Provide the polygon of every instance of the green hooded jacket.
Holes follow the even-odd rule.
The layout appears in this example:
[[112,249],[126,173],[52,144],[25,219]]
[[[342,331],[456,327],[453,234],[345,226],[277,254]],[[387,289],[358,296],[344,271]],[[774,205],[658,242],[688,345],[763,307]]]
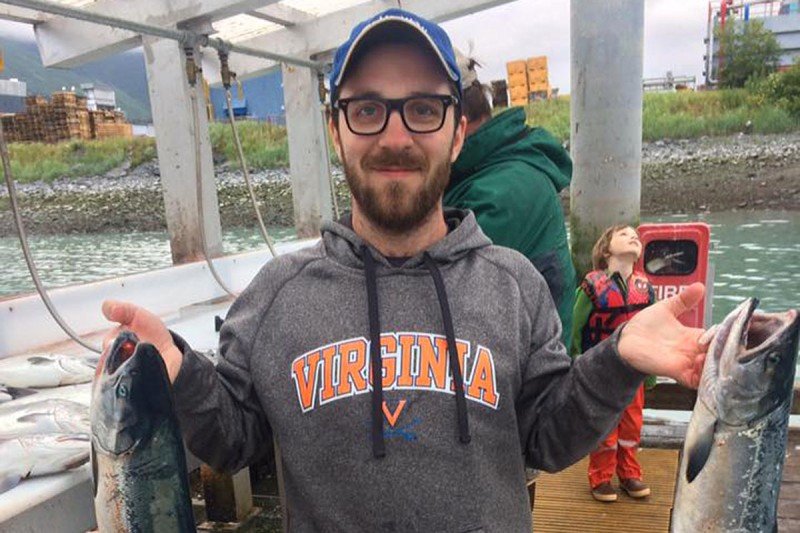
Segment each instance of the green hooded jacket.
[[562,341],[569,348],[577,280],[568,245],[564,216],[558,193],[570,184],[572,172],[572,163],[568,154],[556,139],[543,128],[529,128],[525,123],[525,111],[521,108],[512,108],[494,117],[467,138],[461,153],[452,168],[450,183],[445,191],[444,202],[446,206],[473,210],[483,232],[496,244],[514,249],[525,255],[545,278],[557,308],[562,324]]

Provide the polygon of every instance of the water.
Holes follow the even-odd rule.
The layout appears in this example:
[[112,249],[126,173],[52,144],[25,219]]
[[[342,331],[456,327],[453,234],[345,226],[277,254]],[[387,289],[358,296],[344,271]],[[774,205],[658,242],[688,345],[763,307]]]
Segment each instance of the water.
[[[738,212],[660,217],[648,221],[675,222],[700,220],[710,224],[712,233],[711,259],[716,270],[713,305],[713,321],[718,322],[743,299],[749,296],[758,296],[761,301],[761,309],[777,311],[800,306],[800,213],[779,211]],[[44,284],[48,288],[96,280],[171,266],[171,260],[167,232],[147,232],[143,233],[47,236],[30,238],[30,246]],[[0,278],[0,298],[34,291],[17,238],[0,238],[0,264],[4,265]],[[230,230],[223,233],[223,245],[226,254],[265,248],[259,232],[255,228]],[[294,239],[294,230],[287,228],[271,228],[271,233],[277,241]]]
[[[47,289],[68,285],[93,281],[172,266],[168,236],[166,232],[139,232],[126,234],[118,233],[37,236],[29,236],[29,246],[41,279]],[[17,237],[0,238],[0,265],[4,266],[0,279],[0,298],[35,291]],[[223,231],[223,251],[227,254],[267,248],[258,229],[237,229]],[[276,243],[294,239],[296,235],[293,228],[269,228],[270,236]]]

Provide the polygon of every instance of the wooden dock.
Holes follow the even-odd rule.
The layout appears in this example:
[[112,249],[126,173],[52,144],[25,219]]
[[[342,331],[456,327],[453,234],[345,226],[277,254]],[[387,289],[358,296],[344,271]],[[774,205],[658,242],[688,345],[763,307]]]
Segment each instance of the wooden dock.
[[588,458],[557,474],[544,474],[536,481],[534,512],[534,532],[618,532],[622,531],[639,532],[668,532],[674,493],[679,450],[644,449],[638,454],[645,474],[645,478],[652,491],[651,496],[636,501],[622,492],[616,502],[602,503],[594,500],[591,495],[587,476]]
[[[535,498],[533,512],[534,532],[571,532],[594,533],[627,531],[665,533],[669,531],[680,453],[686,428],[685,424],[646,421],[642,436],[644,447],[638,454],[643,467],[645,479],[652,489],[652,495],[638,501],[621,491],[617,502],[603,503],[595,501],[591,495],[587,478],[588,458],[557,474],[542,474],[535,484]],[[800,532],[800,428],[790,429],[778,507],[778,532]],[[646,394],[646,408],[692,411],[697,393],[672,383],[662,383]],[[796,388],[792,414],[800,414],[800,389]],[[612,482],[617,486],[617,479]]]
[[[651,496],[637,501],[621,491],[618,502],[604,503],[595,501],[590,494],[587,476],[588,458],[557,474],[542,474],[536,482],[533,518],[535,532],[556,533],[579,531],[583,533],[628,531],[640,533],[656,532],[661,533],[669,532],[670,521],[680,453],[679,449],[665,449],[647,448],[640,451],[639,456],[645,475],[645,479],[652,489]],[[785,533],[800,531],[800,429],[792,429],[790,433],[778,507],[778,532]],[[617,484],[616,477],[612,484]]]

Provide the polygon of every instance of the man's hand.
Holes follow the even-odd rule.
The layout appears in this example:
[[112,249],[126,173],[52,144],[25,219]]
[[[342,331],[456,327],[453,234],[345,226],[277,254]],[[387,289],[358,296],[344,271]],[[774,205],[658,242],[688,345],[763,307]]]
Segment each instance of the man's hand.
[[101,368],[106,355],[106,349],[122,331],[131,331],[138,337],[141,342],[146,342],[154,345],[164,360],[171,383],[174,383],[180,369],[183,355],[174,343],[170,334],[166,327],[159,317],[148,311],[131,303],[112,300],[107,300],[102,303],[102,312],[109,321],[121,324],[109,332],[103,342],[103,358],[97,368]]
[[694,283],[677,295],[657,303],[639,312],[625,326],[619,338],[618,349],[620,356],[633,367],[645,374],[669,377],[687,387],[698,388],[708,345],[703,343],[700,338],[704,329],[686,327],[679,322],[678,317],[698,304],[704,296],[705,289],[702,283]]

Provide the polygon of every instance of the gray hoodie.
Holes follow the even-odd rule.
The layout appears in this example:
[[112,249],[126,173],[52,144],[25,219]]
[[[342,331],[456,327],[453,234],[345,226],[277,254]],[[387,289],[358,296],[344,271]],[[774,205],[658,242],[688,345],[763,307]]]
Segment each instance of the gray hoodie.
[[[499,531],[531,531],[531,517],[523,465],[558,472],[591,451],[615,424],[644,377],[621,360],[616,350],[617,333],[572,363],[560,341],[560,324],[546,283],[523,254],[490,244],[469,211],[446,211],[450,232],[425,252],[397,267],[338,222],[326,224],[318,245],[269,261],[232,306],[220,333],[220,360],[216,368],[176,337],[185,357],[174,387],[180,420],[191,452],[217,469],[236,471],[262,454],[274,432],[282,452],[290,531]],[[383,378],[372,376],[375,358],[382,357]]]

